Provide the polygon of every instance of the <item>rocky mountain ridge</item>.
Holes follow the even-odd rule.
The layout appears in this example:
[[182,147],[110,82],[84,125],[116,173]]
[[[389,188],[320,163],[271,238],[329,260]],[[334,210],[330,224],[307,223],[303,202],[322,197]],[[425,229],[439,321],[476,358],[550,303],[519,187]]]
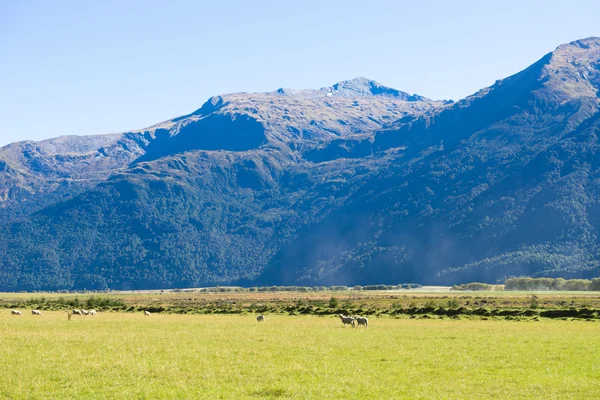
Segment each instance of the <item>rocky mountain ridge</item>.
[[[600,272],[600,249],[598,244],[600,185],[598,134],[600,130],[600,38],[590,38],[562,45],[526,69],[455,103],[441,102],[407,94],[361,78],[317,90],[299,91],[281,89],[272,93],[216,95],[195,112],[140,131],[95,139],[95,144],[46,143],[34,152],[24,143],[0,150],[2,189],[16,194],[20,186],[39,194],[21,202],[17,196],[3,196],[5,229],[0,234],[0,286],[3,290],[185,287],[219,283],[303,284],[430,283],[458,283],[467,280],[497,281],[512,275],[594,277]],[[74,177],[93,177],[61,190],[49,186],[50,178],[65,181]]]
[[[0,177],[0,223],[30,213],[102,182],[112,174],[129,167],[132,163],[156,159],[166,155],[196,150],[248,151],[264,147],[286,147],[289,156],[296,151],[306,151],[327,138],[347,136],[380,128],[394,119],[427,111],[443,104],[417,95],[409,95],[361,77],[315,91],[303,90],[289,96],[283,90],[267,93],[238,93],[213,97],[193,113],[157,124],[142,130],[118,134],[90,136],[68,136],[37,142],[28,141],[13,143],[0,149],[0,168],[4,169]],[[371,93],[365,88],[376,88],[380,92]],[[323,93],[336,93],[333,99]]]

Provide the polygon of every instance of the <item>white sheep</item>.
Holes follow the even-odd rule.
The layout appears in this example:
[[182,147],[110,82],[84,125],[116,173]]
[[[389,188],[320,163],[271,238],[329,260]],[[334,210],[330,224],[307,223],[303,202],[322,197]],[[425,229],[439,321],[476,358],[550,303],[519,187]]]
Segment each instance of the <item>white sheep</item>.
[[37,310],[32,310],[32,315],[42,316],[42,315],[41,311]]
[[346,324],[353,326],[351,327],[355,327],[355,318],[351,316],[344,316],[343,314],[339,314],[338,316],[341,320],[343,324],[343,326],[348,325]]
[[82,309],[81,312],[82,315],[89,315],[89,311],[88,311],[84,309]]
[[258,316],[257,319],[258,322],[265,322],[265,316],[261,314],[261,315]]
[[150,316],[152,314],[148,311],[144,311],[144,315],[146,316]]
[[73,309],[71,313],[71,314],[76,315],[82,315],[82,314],[81,310],[75,309]]
[[366,317],[357,317],[356,320],[358,327],[363,326],[366,328],[368,327],[368,318]]
[[96,315],[97,313],[97,311],[93,309],[91,310],[89,310],[89,315],[92,316]]
[[11,315],[15,315],[22,316],[22,313],[20,311],[16,310],[11,310]]

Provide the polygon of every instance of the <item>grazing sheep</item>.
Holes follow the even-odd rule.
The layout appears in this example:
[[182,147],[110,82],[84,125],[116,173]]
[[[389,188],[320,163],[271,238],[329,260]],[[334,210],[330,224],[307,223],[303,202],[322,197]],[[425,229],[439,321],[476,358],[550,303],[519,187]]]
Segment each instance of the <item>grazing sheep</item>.
[[357,317],[356,319],[358,326],[358,327],[363,326],[366,328],[368,327],[368,318],[366,317]]
[[37,310],[32,310],[32,315],[42,316],[42,315],[41,311]]
[[22,316],[22,313],[20,311],[16,310],[11,310],[11,315],[15,315]]
[[144,315],[146,316],[150,316],[152,314],[148,311],[144,311]]
[[74,315],[82,315],[82,314],[81,310],[75,309],[70,312]]
[[259,322],[263,322],[265,321],[265,317],[264,315],[260,315],[257,317],[257,321]]
[[91,310],[89,310],[89,315],[93,316],[97,314],[97,311],[93,309]]
[[89,315],[89,311],[88,311],[84,309],[82,309],[81,312],[82,315]]
[[344,316],[343,314],[339,314],[338,316],[341,320],[343,324],[343,326],[348,325],[346,324],[353,326],[351,327],[355,327],[355,318],[350,316]]

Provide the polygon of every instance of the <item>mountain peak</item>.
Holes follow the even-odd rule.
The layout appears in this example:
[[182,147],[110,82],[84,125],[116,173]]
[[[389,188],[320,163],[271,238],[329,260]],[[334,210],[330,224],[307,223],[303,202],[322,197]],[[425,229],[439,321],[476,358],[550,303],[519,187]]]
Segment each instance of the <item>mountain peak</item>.
[[600,57],[600,37],[590,37],[588,38],[578,40],[558,46],[555,51],[551,53],[554,59],[564,59],[565,62],[577,64],[591,62],[596,62]]
[[545,85],[550,88],[556,93],[560,92],[569,97],[597,97],[600,89],[600,38],[596,37],[590,37],[558,46],[555,51],[549,54],[542,72],[541,78],[546,79]]
[[589,37],[582,39],[576,40],[569,43],[563,44],[558,46],[556,50],[567,48],[578,48],[585,49],[600,48],[600,37]]
[[430,99],[416,94],[411,95],[405,92],[385,86],[373,80],[361,76],[356,78],[337,82],[331,86],[322,88],[317,90],[300,90],[281,88],[274,93],[281,95],[297,97],[318,97],[325,96],[348,97],[355,97],[374,96],[389,97],[407,101],[431,101]]

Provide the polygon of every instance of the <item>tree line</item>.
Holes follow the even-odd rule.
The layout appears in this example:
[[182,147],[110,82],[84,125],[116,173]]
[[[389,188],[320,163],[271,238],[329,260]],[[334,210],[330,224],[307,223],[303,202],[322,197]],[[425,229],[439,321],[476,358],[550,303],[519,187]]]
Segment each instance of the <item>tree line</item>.
[[594,278],[590,280],[586,279],[575,279],[553,278],[534,278],[524,277],[522,278],[510,278],[505,281],[504,290],[511,291],[543,290],[564,291],[600,291],[600,278]]
[[543,278],[520,277],[506,279],[503,285],[495,285],[486,283],[476,282],[467,283],[453,286],[451,290],[462,291],[492,291],[496,290],[515,291],[600,291],[600,278],[586,279]]
[[[413,283],[404,283],[406,284],[390,285],[379,284],[375,285],[357,285],[352,287],[344,286],[270,286],[250,287],[246,288],[242,287],[219,287],[221,286],[198,289],[189,289],[189,291],[208,292],[280,292],[284,291],[299,292],[339,291],[354,290],[390,290],[413,289],[422,287],[422,285]],[[174,292],[187,291],[180,289],[175,289]]]

